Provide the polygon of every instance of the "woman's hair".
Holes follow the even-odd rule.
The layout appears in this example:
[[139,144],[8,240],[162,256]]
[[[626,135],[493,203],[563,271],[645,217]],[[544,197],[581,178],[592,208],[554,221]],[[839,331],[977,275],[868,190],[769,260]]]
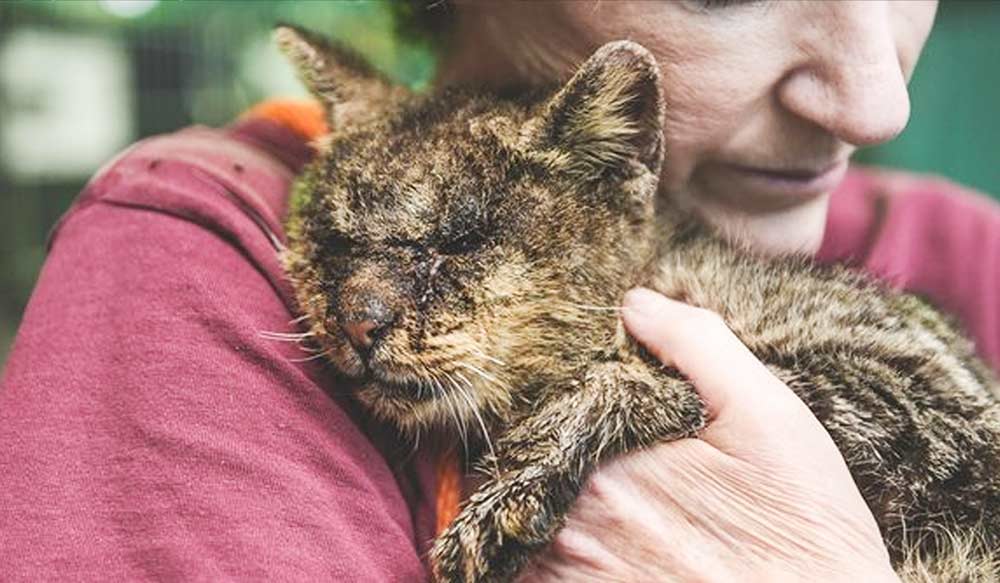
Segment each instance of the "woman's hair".
[[467,82],[484,83],[546,83],[560,78],[570,71],[595,48],[588,43],[587,35],[574,29],[560,13],[558,3],[536,2],[457,2],[450,0],[414,0],[407,2],[397,2],[392,5],[397,32],[409,40],[428,43],[439,57],[438,81],[443,84]]
[[455,12],[452,4],[446,0],[411,0],[389,3],[394,18],[396,33],[405,39],[428,44],[437,51],[443,51],[454,29]]

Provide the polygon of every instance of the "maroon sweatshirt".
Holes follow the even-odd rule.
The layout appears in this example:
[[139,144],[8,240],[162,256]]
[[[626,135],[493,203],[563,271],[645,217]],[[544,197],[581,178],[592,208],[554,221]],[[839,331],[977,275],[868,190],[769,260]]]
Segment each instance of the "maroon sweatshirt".
[[[349,400],[327,379],[320,361],[299,362],[305,355],[293,344],[272,339],[266,332],[295,332],[293,302],[276,256],[290,180],[311,153],[302,137],[283,126],[257,118],[224,130],[197,128],[140,142],[99,172],[60,223],[10,355],[0,390],[0,581],[131,581],[140,580],[417,581],[427,578],[422,558],[434,531],[434,473],[428,452],[413,454],[385,428],[366,426]],[[995,368],[1000,361],[1000,206],[942,181],[854,170],[835,196],[821,261],[846,261],[896,285],[922,294],[957,316]]]

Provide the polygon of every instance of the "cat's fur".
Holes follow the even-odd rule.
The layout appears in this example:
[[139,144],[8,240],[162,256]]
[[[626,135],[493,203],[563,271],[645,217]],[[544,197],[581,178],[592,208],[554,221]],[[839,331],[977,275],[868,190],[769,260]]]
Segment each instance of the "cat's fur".
[[371,414],[408,432],[463,430],[491,438],[483,455],[486,480],[433,547],[435,577],[446,582],[510,580],[532,554],[550,542],[589,473],[601,459],[665,440],[697,435],[705,423],[702,404],[690,383],[675,370],[659,365],[629,340],[614,309],[627,289],[640,284],[717,313],[753,353],[804,400],[840,447],[901,572],[916,581],[925,575],[951,581],[991,581],[1000,571],[988,553],[1000,542],[1000,416],[995,379],[944,317],[916,298],[887,291],[841,268],[821,269],[802,259],[763,260],[716,237],[699,223],[657,200],[663,108],[657,65],[648,51],[629,41],[605,45],[556,93],[506,96],[453,90],[422,98],[392,85],[359,59],[304,31],[281,26],[275,38],[330,113],[332,134],[295,184],[284,259],[313,338],[337,369],[357,386],[356,398]]

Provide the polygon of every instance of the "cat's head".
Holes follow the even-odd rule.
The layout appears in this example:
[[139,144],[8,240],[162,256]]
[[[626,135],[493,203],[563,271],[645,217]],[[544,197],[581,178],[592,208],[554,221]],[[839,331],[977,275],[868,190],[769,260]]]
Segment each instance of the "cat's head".
[[636,283],[651,257],[653,210],[662,150],[662,103],[657,66],[649,52],[632,42],[615,42],[600,48],[560,89],[531,97],[504,98],[460,89],[421,97],[389,82],[354,55],[304,31],[281,26],[275,36],[311,91],[326,106],[332,130],[318,157],[297,180],[288,225],[289,249],[284,259],[315,339],[339,372],[358,381],[357,399],[374,413],[406,429],[474,422],[476,412],[487,417],[502,416],[521,395],[542,383],[555,382],[621,335],[615,310],[625,290]]

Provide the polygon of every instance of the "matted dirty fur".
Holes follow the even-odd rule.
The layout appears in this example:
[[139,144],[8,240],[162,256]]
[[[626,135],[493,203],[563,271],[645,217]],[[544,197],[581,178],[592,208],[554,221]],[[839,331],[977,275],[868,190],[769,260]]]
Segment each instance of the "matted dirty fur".
[[486,479],[433,547],[432,564],[438,581],[504,581],[512,579],[532,555],[552,540],[587,476],[601,459],[665,440],[697,435],[705,423],[702,404],[688,379],[650,358],[626,336],[615,308],[626,290],[640,284],[717,313],[756,356],[805,401],[836,442],[878,523],[899,573],[910,581],[997,581],[1000,525],[1000,409],[995,378],[945,318],[916,297],[893,293],[843,269],[815,267],[803,259],[761,259],[722,240],[696,221],[657,201],[663,108],[657,65],[648,51],[630,41],[608,44],[587,60],[567,83],[553,92],[511,96],[456,90],[420,97],[390,83],[354,55],[304,31],[280,26],[275,37],[313,93],[328,107],[332,133],[295,183],[284,260],[315,345],[355,388],[354,395],[370,414],[415,437],[422,431],[460,434],[471,442]]

